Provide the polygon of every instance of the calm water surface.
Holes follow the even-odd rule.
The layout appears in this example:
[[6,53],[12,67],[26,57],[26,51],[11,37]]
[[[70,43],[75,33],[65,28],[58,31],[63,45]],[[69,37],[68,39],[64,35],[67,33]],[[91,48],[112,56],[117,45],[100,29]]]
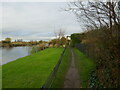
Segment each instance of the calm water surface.
[[29,55],[30,47],[19,47],[5,48],[7,47],[4,48],[0,47],[0,54],[2,55],[2,59],[0,55],[0,62],[1,60],[0,64],[4,64],[17,59],[25,56]]

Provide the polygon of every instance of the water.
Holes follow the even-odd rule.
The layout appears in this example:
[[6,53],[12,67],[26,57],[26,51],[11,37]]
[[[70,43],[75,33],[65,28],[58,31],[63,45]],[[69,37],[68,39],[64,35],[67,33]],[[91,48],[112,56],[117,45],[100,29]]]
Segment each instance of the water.
[[[29,55],[29,53],[30,47],[19,47],[5,48],[7,47],[4,48],[0,47],[0,52],[1,56],[0,57],[0,61],[3,61],[1,62],[0,63],[0,64],[4,64],[17,59],[25,56]],[[1,57],[2,57],[2,58],[1,59]]]

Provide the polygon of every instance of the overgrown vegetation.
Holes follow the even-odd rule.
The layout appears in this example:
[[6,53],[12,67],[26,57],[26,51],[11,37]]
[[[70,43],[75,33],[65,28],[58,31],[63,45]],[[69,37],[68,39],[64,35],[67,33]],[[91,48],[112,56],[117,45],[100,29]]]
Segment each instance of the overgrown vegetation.
[[33,54],[22,58],[20,58],[16,60],[3,65],[2,68],[2,87],[5,88],[40,88],[40,86],[42,86],[45,82],[45,81],[48,77],[51,72],[58,61],[61,54],[63,50],[63,48],[49,48],[44,50]]
[[118,33],[117,29],[110,30],[106,28],[102,28],[96,31],[92,31],[86,34],[86,36],[85,36],[87,40],[86,41],[86,54],[93,59],[96,63],[95,75],[97,80],[97,83],[96,81],[94,87],[118,87],[120,84],[120,80],[119,75],[118,73],[120,72],[118,68],[119,63],[120,64],[119,60],[120,56],[119,58],[119,53],[120,53],[118,49],[120,44],[119,45],[118,38],[119,36],[116,34]]
[[44,45],[46,44],[38,44],[40,45],[35,45],[31,47],[30,51],[30,55],[31,54],[38,52],[47,48],[49,47]]
[[[85,46],[81,48],[77,47],[79,49],[82,51],[88,56],[92,59],[93,59],[96,65],[96,67],[95,72],[92,73],[93,79],[91,76],[91,82],[90,87],[118,87],[120,83],[119,80],[120,82],[119,73],[120,73],[119,68],[118,69],[120,63],[119,61],[120,57],[119,54],[120,52],[118,48],[119,48],[120,44],[118,40],[119,36],[117,31],[116,29],[112,30],[110,30],[106,28],[102,28],[100,29],[89,31],[83,36],[83,40],[80,42],[79,43],[82,43],[80,44],[79,45],[77,41],[75,45],[76,48],[76,44],[80,46],[80,47],[84,45]],[[78,38],[79,40],[79,37]],[[97,80],[94,80],[95,79]]]

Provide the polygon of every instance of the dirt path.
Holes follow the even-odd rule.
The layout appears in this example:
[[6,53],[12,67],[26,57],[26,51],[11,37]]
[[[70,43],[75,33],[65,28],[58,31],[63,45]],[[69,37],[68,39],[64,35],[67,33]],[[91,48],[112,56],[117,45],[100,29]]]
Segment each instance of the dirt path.
[[74,55],[74,54],[71,48],[71,64],[65,77],[64,86],[64,88],[80,88],[80,84],[79,75],[75,65],[74,58],[75,60]]

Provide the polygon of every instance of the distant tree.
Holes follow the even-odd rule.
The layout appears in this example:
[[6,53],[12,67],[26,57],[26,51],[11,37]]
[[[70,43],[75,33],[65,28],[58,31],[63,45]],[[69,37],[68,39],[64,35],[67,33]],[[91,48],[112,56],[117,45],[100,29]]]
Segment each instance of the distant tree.
[[57,45],[58,39],[52,39],[51,42],[53,45],[54,47],[56,43]]
[[63,37],[62,37],[60,41],[61,41],[61,45],[65,45],[67,42],[67,38]]
[[56,39],[51,40],[53,44],[53,45],[57,45],[58,47],[62,45],[65,45],[67,42],[67,38],[65,38],[65,30],[60,28],[58,31],[54,32]]
[[40,40],[39,43],[42,43],[44,41]]
[[54,32],[56,38],[61,39],[63,36],[64,38],[65,32],[65,30],[60,28],[58,31]]
[[5,42],[7,43],[11,43],[11,38],[5,38]]

